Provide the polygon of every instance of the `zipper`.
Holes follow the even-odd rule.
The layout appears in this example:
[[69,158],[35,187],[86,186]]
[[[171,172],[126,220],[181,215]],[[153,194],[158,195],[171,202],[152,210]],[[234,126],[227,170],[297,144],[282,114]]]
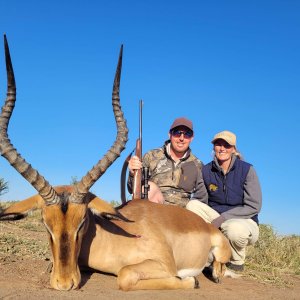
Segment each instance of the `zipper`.
[[175,163],[176,162],[172,161],[172,182],[174,179],[174,173],[175,167]]
[[226,185],[226,177],[227,179],[226,175],[223,175],[223,190],[225,199],[225,203],[228,203],[228,195]]

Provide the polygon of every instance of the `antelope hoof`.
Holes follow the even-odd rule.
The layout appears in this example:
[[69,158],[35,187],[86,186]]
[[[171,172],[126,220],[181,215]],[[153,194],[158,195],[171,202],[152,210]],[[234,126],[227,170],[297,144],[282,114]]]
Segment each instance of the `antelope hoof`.
[[212,278],[213,280],[213,282],[217,283],[221,283],[221,279],[218,277],[214,278]]
[[194,289],[199,289],[200,288],[200,284],[198,279],[195,277],[194,278],[195,282],[194,287]]

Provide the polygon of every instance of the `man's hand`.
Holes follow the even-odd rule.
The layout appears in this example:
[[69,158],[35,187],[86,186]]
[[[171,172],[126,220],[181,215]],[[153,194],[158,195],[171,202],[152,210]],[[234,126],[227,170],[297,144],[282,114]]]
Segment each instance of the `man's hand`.
[[134,170],[138,170],[142,168],[142,163],[136,155],[135,155],[131,157],[128,163],[129,172],[130,172],[132,176],[134,174]]

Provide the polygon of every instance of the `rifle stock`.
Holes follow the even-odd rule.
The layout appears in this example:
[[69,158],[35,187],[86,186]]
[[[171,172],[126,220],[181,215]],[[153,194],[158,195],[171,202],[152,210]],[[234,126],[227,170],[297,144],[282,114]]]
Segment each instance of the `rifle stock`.
[[[140,169],[134,171],[133,188],[133,200],[142,199],[142,169]],[[141,138],[138,138],[136,142],[136,149],[135,154],[142,162],[142,151]]]

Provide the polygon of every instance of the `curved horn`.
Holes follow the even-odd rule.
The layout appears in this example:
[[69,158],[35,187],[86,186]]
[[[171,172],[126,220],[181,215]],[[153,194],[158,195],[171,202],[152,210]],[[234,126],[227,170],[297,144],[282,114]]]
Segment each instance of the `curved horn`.
[[96,165],[76,184],[74,193],[69,197],[72,202],[80,203],[84,201],[84,198],[93,184],[103,175],[108,168],[120,155],[120,154],[125,148],[126,143],[128,139],[128,129],[121,109],[119,92],[122,62],[123,45],[122,44],[120,51],[118,63],[113,86],[112,99],[113,110],[117,127],[117,136],[115,141],[113,145]]
[[6,35],[4,35],[4,42],[6,63],[7,75],[7,97],[0,116],[0,151],[2,156],[6,158],[11,165],[35,188],[47,204],[53,204],[59,202],[59,197],[55,191],[49,183],[34,169],[21,156],[16,150],[11,143],[8,137],[7,130],[10,118],[12,114],[15,105],[16,97],[16,87],[13,69],[8,45]]

